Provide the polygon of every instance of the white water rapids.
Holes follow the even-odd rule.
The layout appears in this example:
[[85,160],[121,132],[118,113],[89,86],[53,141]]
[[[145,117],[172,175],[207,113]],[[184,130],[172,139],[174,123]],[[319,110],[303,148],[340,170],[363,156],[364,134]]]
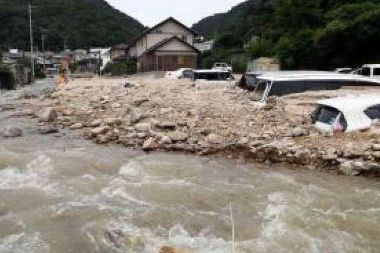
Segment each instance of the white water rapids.
[[167,245],[202,253],[231,253],[231,237],[230,202],[232,207],[235,229],[236,252],[275,253],[380,252],[380,182],[373,179],[343,177],[310,171],[296,171],[279,167],[271,167],[222,159],[162,153],[146,154],[115,146],[105,147],[82,141],[71,133],[64,136],[41,136],[34,132],[36,123],[29,119],[3,117],[9,112],[0,112],[0,127],[11,124],[21,126],[24,131],[24,137],[12,139],[0,139],[0,253],[36,253],[99,252],[103,253],[136,252],[156,253],[161,246]]

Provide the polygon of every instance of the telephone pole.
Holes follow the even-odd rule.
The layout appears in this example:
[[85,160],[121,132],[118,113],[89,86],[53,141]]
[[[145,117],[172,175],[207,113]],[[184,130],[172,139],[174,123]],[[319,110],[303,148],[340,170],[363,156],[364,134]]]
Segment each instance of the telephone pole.
[[32,8],[30,0],[28,2],[29,17],[30,33],[30,40],[31,58],[31,62],[32,78],[34,81],[35,74],[34,61],[33,44],[33,35],[32,18]]
[[45,37],[46,39],[45,31],[42,27],[41,30],[41,50],[43,58],[43,68],[45,71]]

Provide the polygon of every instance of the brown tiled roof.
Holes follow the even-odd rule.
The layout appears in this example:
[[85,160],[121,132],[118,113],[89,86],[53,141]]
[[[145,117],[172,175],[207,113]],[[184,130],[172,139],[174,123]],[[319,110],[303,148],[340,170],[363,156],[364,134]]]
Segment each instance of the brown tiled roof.
[[176,36],[172,36],[172,37],[165,39],[151,47],[147,49],[144,53],[144,54],[148,54],[153,52],[160,48],[161,47],[174,40],[176,40],[185,45],[191,48],[198,53],[200,53],[200,51],[196,48],[190,44],[185,41],[181,39]]

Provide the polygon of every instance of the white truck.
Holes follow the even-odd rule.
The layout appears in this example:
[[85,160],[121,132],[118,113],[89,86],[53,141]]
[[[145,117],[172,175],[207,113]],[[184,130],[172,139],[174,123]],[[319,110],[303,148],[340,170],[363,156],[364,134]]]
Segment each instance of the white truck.
[[231,66],[226,63],[215,63],[212,69],[213,70],[229,71],[231,74],[233,71],[232,66]]
[[363,65],[362,67],[351,72],[351,74],[361,75],[364,76],[380,80],[380,64],[365,64],[367,65]]

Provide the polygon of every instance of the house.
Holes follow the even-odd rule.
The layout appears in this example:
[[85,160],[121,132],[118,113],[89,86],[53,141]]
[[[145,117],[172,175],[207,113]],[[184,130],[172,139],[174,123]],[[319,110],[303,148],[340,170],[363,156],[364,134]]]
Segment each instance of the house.
[[194,37],[198,35],[191,29],[186,26],[175,19],[170,17],[144,32],[134,40],[128,51],[128,57],[137,60],[137,69],[139,72],[150,71],[171,71],[180,68],[195,68],[197,64],[197,58],[200,51],[194,47]]
[[86,58],[87,54],[87,51],[83,49],[78,49],[74,50],[74,56],[73,54],[74,62],[82,61],[81,60],[85,58]]
[[101,72],[105,67],[111,60],[111,53],[110,55],[111,48],[93,48],[91,49],[90,49],[88,54],[88,58],[92,59],[92,58],[96,59],[97,58],[101,60],[100,69]]
[[120,45],[113,46],[110,51],[111,62],[112,61],[124,61],[127,59],[128,49],[129,48],[128,45],[124,44],[118,44]]

